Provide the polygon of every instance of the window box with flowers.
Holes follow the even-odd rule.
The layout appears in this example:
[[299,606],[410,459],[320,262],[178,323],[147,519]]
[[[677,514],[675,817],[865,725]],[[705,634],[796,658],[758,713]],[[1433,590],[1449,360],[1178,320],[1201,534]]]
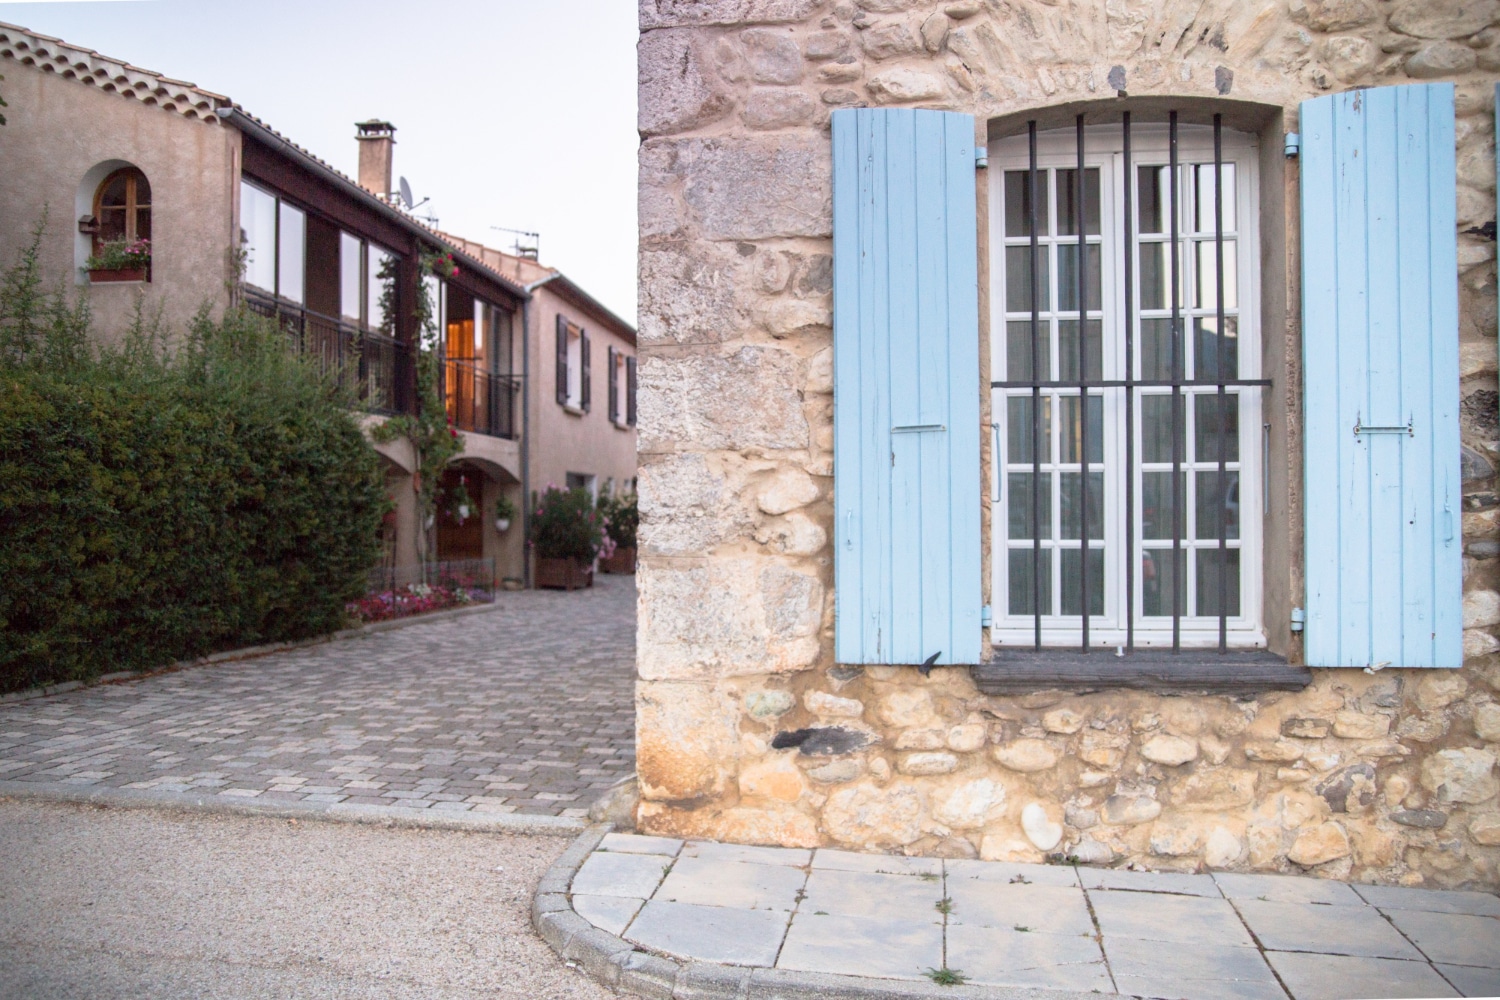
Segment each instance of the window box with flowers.
[[600,557],[607,558],[614,552],[614,543],[603,530],[602,519],[588,490],[580,488],[564,491],[551,484],[536,501],[529,539],[536,556],[536,583],[538,587],[571,590],[592,586],[594,561]]
[[96,252],[87,259],[84,266],[92,283],[150,281],[152,255],[150,241],[142,237],[132,240],[118,240],[106,242],[99,245]]

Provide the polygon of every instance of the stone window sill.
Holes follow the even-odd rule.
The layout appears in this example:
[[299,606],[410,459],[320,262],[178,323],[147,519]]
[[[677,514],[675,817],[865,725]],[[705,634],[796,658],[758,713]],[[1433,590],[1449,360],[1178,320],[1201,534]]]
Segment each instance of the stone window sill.
[[586,411],[576,404],[570,403],[566,403],[561,406],[565,412],[572,415],[581,417],[585,415]]
[[1313,680],[1307,667],[1288,665],[1283,658],[1264,650],[1232,650],[1222,655],[1216,650],[1184,650],[1175,654],[1167,650],[1141,649],[1120,657],[1110,648],[1084,654],[1075,649],[1050,650],[1000,650],[987,662],[972,669],[976,685],[984,694],[1014,695],[1043,690],[1065,690],[1077,693],[1115,689],[1129,689],[1176,694],[1195,693],[1249,695],[1275,690],[1301,690]]

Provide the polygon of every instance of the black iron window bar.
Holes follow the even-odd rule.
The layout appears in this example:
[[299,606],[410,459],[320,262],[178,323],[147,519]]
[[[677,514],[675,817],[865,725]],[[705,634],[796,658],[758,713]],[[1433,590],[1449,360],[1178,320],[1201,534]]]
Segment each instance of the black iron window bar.
[[[1086,207],[1085,114],[1076,117],[1076,167],[1072,179],[1077,238],[1077,379],[1044,379],[1042,365],[1050,365],[1050,349],[1044,354],[1041,341],[1041,263],[1037,121],[1028,122],[1027,223],[1029,228],[1031,378],[992,381],[992,388],[1031,389],[1031,470],[1030,483],[1032,554],[1031,578],[1035,649],[1043,649],[1042,550],[1042,389],[1078,391],[1078,419],[1081,652],[1090,652],[1090,603],[1089,568],[1091,551],[1089,404],[1091,390],[1123,389],[1125,410],[1125,649],[1135,649],[1135,506],[1134,401],[1137,388],[1170,388],[1172,526],[1171,552],[1172,652],[1181,651],[1181,624],[1186,586],[1183,551],[1184,388],[1213,388],[1217,397],[1217,497],[1228,496],[1227,388],[1233,387],[1267,387],[1271,380],[1226,378],[1226,343],[1222,115],[1213,115],[1214,214],[1216,350],[1213,378],[1203,379],[1200,363],[1193,379],[1185,378],[1181,286],[1178,130],[1178,112],[1168,112],[1168,220],[1170,251],[1170,380],[1137,378],[1134,340],[1138,309],[1134,294],[1134,187],[1130,112],[1124,112],[1121,119],[1124,178],[1124,379],[1088,379],[1088,231]],[[1228,517],[1218,512],[1218,652],[1228,650]]]

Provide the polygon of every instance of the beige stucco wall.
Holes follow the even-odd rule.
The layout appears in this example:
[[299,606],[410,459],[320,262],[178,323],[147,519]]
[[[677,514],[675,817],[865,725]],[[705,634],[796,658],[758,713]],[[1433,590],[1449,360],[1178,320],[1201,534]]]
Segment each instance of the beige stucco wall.
[[[1297,173],[1276,147],[1304,98],[1351,87],[1447,78],[1458,85],[1459,230],[1495,217],[1493,82],[1500,65],[1500,5],[1490,0],[1318,0],[1070,2],[1066,0],[640,0],[640,395],[642,530],[637,706],[640,826],[651,832],[762,842],[1036,861],[1051,851],[1093,863],[1136,861],[1156,867],[1303,870],[1340,878],[1434,884],[1500,883],[1500,736],[1496,508],[1464,514],[1467,665],[1460,671],[1318,671],[1307,691],[1244,698],[1046,691],[1006,698],[979,695],[964,668],[937,669],[925,680],[910,667],[840,667],[832,657],[830,109],[863,104],[942,108],[976,114],[978,144],[992,121],[1078,102],[1113,102],[1120,73],[1130,98],[1248,101],[1261,131],[1262,332],[1278,450],[1273,456],[1265,608],[1273,643],[1295,659],[1299,651],[1281,622],[1301,597]],[[1464,441],[1495,459],[1496,294],[1493,243],[1459,234]],[[775,732],[812,726],[848,730],[855,751],[816,756],[769,748]],[[1491,504],[1493,481],[1465,487]]]
[[[636,346],[601,317],[562,297],[544,285],[537,289],[530,307],[530,435],[530,489],[540,493],[551,483],[563,488],[568,472],[596,475],[600,489],[612,478],[618,493],[636,477],[636,429],[612,424],[608,411],[608,346],[634,356]],[[583,414],[563,407],[556,401],[556,318],[559,313],[586,330],[590,339],[592,382],[591,410]]]
[[[47,278],[89,298],[97,333],[110,340],[129,327],[139,301],[149,316],[159,312],[167,331],[181,330],[204,302],[220,308],[225,301],[240,137],[236,130],[116,93],[6,58],[0,60],[8,124],[0,128],[0,266],[10,268],[46,209],[49,219],[42,252]],[[151,283],[90,285],[78,266],[87,254],[87,239],[76,232],[79,215],[90,214],[94,192],[110,160],[140,168],[152,188],[153,275]]]

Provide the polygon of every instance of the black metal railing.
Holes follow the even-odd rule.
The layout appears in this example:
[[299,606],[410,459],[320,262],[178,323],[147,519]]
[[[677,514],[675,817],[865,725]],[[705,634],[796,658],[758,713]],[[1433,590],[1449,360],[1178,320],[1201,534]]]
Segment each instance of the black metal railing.
[[487,371],[471,360],[451,359],[445,361],[442,384],[448,416],[459,430],[516,440],[519,434],[516,410],[521,388],[521,377]]
[[[1059,327],[1059,378],[1050,378],[1051,333],[1043,334],[1042,304],[1045,299],[1042,283],[1049,278],[1040,234],[1048,222],[1038,216],[1039,205],[1044,213],[1051,196],[1044,198],[1039,186],[1043,172],[1038,163],[1037,122],[1028,123],[1029,162],[1025,175],[1024,197],[1020,197],[1029,240],[1016,244],[1016,250],[1029,250],[1029,336],[1029,360],[1024,354],[1025,344],[1007,346],[1007,378],[990,383],[993,389],[1029,390],[1029,395],[1012,395],[1005,398],[1030,403],[1029,415],[1023,407],[1007,410],[1007,422],[1014,412],[1030,422],[1030,428],[1010,428],[1011,450],[1021,457],[1019,463],[995,457],[1003,483],[1008,465],[1030,466],[1029,476],[1012,474],[1011,482],[1029,492],[1029,527],[1019,528],[1027,515],[1023,508],[1018,519],[1014,498],[1010,501],[1012,530],[1008,538],[1029,543],[1031,593],[1011,602],[1011,613],[1033,617],[1035,648],[1042,649],[1044,609],[1051,609],[1051,551],[1044,556],[1043,538],[1052,539],[1048,548],[1064,549],[1063,538],[1078,539],[1079,551],[1077,572],[1080,591],[1075,602],[1081,650],[1090,650],[1090,623],[1094,592],[1090,585],[1091,570],[1107,573],[1103,549],[1094,549],[1093,542],[1104,543],[1102,514],[1096,519],[1094,507],[1103,508],[1102,498],[1090,498],[1091,490],[1104,490],[1103,466],[1106,453],[1102,443],[1090,441],[1095,401],[1099,403],[1097,432],[1104,437],[1104,403],[1106,394],[1123,394],[1124,433],[1124,539],[1121,548],[1125,563],[1123,631],[1127,650],[1136,647],[1136,560],[1141,559],[1144,575],[1154,575],[1159,587],[1163,576],[1169,578],[1172,651],[1180,650],[1186,580],[1184,550],[1184,464],[1193,464],[1200,481],[1216,457],[1216,472],[1210,494],[1210,505],[1219,505],[1215,513],[1198,515],[1199,522],[1208,517],[1217,531],[1216,602],[1200,598],[1200,605],[1210,605],[1218,618],[1218,651],[1227,651],[1231,567],[1228,531],[1232,517],[1238,518],[1239,474],[1225,466],[1232,447],[1228,437],[1238,434],[1238,420],[1232,419],[1228,407],[1238,404],[1238,393],[1230,397],[1227,390],[1270,386],[1270,380],[1229,377],[1239,372],[1232,355],[1235,348],[1226,342],[1225,284],[1224,169],[1221,116],[1213,115],[1213,163],[1214,221],[1212,229],[1215,331],[1209,338],[1202,329],[1195,330],[1193,377],[1188,377],[1185,370],[1184,329],[1180,243],[1187,237],[1183,231],[1179,187],[1178,112],[1170,111],[1168,119],[1167,199],[1165,233],[1153,233],[1153,242],[1170,244],[1169,378],[1148,378],[1143,375],[1162,373],[1145,362],[1144,342],[1142,363],[1136,360],[1136,326],[1147,322],[1156,323],[1169,317],[1141,318],[1142,305],[1135,291],[1137,241],[1134,194],[1137,165],[1132,158],[1130,112],[1125,112],[1120,120],[1125,177],[1123,186],[1124,379],[1103,379],[1106,344],[1103,319],[1105,304],[1096,289],[1091,297],[1089,247],[1090,225],[1086,210],[1085,115],[1076,116],[1076,171],[1058,170],[1057,200],[1064,198],[1063,176],[1069,172],[1070,218],[1066,226],[1062,222],[1063,205],[1058,204],[1059,232],[1049,237],[1058,248],[1058,295],[1064,296],[1065,251],[1077,231],[1075,268],[1076,282],[1074,309],[1069,309],[1066,299],[1048,307]],[[1147,401],[1159,407],[1163,389],[1170,390],[1171,567],[1157,566],[1154,559],[1167,553],[1159,534],[1149,535],[1158,544],[1153,548],[1142,544],[1145,535],[1144,520],[1141,539],[1136,537],[1136,508],[1135,477],[1139,470],[1135,444],[1137,412],[1144,413]],[[1074,436],[1057,460],[1047,459],[1053,470],[1068,462],[1067,453],[1076,459],[1078,507],[1073,511],[1066,484],[1061,482],[1063,519],[1059,531],[1052,530],[1053,471],[1043,471],[1044,434],[1050,434],[1049,424],[1060,419]],[[1185,403],[1190,396],[1200,408],[1194,413],[1198,437],[1202,437],[1204,408],[1195,401],[1215,400],[1211,444],[1196,447],[1193,463],[1187,463],[1184,451],[1186,439]],[[1153,525],[1160,516],[1161,491],[1159,485],[1154,496],[1141,498],[1150,506]],[[1090,345],[1091,308],[1099,309],[1099,345]],[[1094,246],[1103,254],[1103,241],[1111,238],[1101,213]],[[1201,523],[1195,532],[1199,551],[1212,552],[1212,539],[1203,540]],[[1068,357],[1074,345],[1067,343],[1067,324],[1076,323],[1076,358]],[[1027,548],[1006,547],[1003,542],[996,547],[1009,561],[1012,552],[1026,552]],[[1063,614],[1071,617],[1067,584],[1064,578]],[[1194,232],[1196,245],[1209,242],[1207,231]],[[1025,578],[1009,570],[1012,589]],[[1006,325],[1008,337],[1025,321]],[[1158,596],[1156,610],[1146,609],[1147,616],[1162,614]],[[1092,483],[1096,461],[1101,471],[1096,485]],[[1090,568],[1096,550],[1101,556],[1097,567]],[[1044,474],[1049,476],[1045,499],[1042,486]],[[1030,378],[1015,377],[1029,367]],[[1147,397],[1140,394],[1142,389],[1158,390]],[[1237,537],[1244,537],[1243,528],[1236,522]],[[1160,454],[1150,461],[1165,465]],[[1199,606],[1197,617],[1207,617]],[[1044,601],[1043,586],[1050,588]],[[1147,268],[1144,256],[1139,270]],[[1212,348],[1212,362],[1205,361]],[[1095,295],[1099,305],[1090,306]],[[1207,462],[1201,451],[1209,451]],[[1200,283],[1208,276],[1199,273]],[[996,444],[1000,444],[997,423]]]
[[397,339],[343,319],[331,317],[249,287],[243,287],[242,292],[245,305],[253,312],[276,320],[287,333],[295,349],[312,359],[324,373],[333,373],[342,385],[353,390],[369,412],[391,415],[408,411],[406,389],[410,353],[406,345]]

